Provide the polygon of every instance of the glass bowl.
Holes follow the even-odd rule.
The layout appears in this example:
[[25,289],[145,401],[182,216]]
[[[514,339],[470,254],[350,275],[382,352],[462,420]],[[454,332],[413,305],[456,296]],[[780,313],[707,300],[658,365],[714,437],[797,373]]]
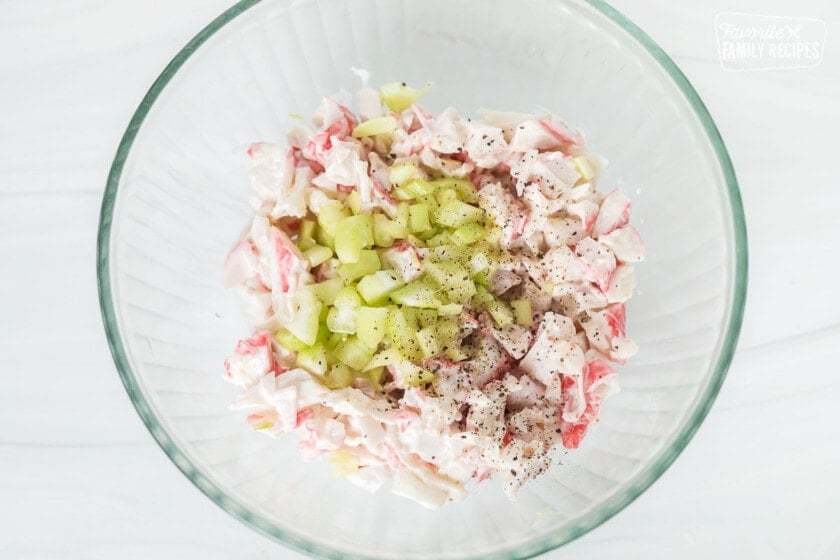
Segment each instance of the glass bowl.
[[[557,547],[592,529],[622,509],[663,473],[698,429],[722,383],[736,344],[746,289],[747,245],[742,207],[732,166],[716,127],[694,90],[669,58],[642,31],[610,7],[598,0],[247,0],[237,4],[206,27],[174,58],[151,88],[129,124],[116,155],[103,199],[98,250],[98,274],[102,312],[117,369],[139,414],[167,455],[203,493],[232,515],[295,549],[331,558],[523,558]],[[622,392],[605,403],[601,421],[578,450],[561,455],[561,463],[509,502],[493,482],[483,484],[466,500],[433,513],[383,491],[372,495],[330,475],[325,460],[302,463],[291,440],[273,440],[249,429],[240,414],[227,410],[235,390],[223,380],[223,360],[237,338],[249,332],[236,295],[224,290],[221,263],[249,218],[246,146],[255,140],[280,140],[293,114],[311,115],[321,96],[360,87],[359,68],[369,72],[372,85],[396,80],[414,83],[437,82],[423,104],[436,111],[450,104],[468,115],[481,107],[520,111],[546,108],[584,130],[592,149],[612,160],[600,188],[622,187],[634,200],[634,221],[647,242],[648,261],[637,267],[638,291],[628,306],[628,330],[641,349],[621,371]]]

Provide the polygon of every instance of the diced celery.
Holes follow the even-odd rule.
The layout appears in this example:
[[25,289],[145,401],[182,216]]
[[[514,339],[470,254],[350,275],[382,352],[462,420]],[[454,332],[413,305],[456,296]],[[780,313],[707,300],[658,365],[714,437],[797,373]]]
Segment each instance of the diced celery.
[[488,287],[490,286],[492,277],[492,271],[489,269],[485,269],[473,275],[473,281],[477,286]]
[[363,369],[366,371],[377,368],[396,364],[405,360],[405,358],[397,349],[392,347],[381,351],[375,354],[373,357]]
[[455,262],[444,262],[430,262],[425,264],[424,269],[426,273],[437,282],[444,290],[452,303],[467,303],[475,293],[475,286],[473,282],[470,278],[469,273],[465,267]]
[[341,362],[356,370],[362,370],[372,358],[375,352],[375,345],[373,348],[369,346],[356,337],[351,336],[337,346],[334,351],[334,356]]
[[329,460],[331,475],[337,478],[352,476],[358,473],[360,466],[358,457],[344,450],[340,449],[330,453]]
[[316,225],[314,238],[318,245],[329,247],[330,249],[334,249],[334,244],[335,238],[333,234],[328,233],[326,229],[325,229],[319,225]]
[[322,303],[316,299],[312,292],[304,290],[299,290],[295,297],[297,308],[291,321],[286,322],[284,326],[295,336],[307,345],[312,345],[316,342],[319,324],[319,317],[322,307]]
[[510,302],[515,322],[519,325],[525,327],[531,327],[533,319],[530,299],[518,299]]
[[440,349],[439,344],[434,331],[432,328],[424,328],[417,332],[417,338],[423,353],[425,357],[430,357],[438,353]]
[[388,134],[395,131],[398,124],[395,118],[390,115],[373,118],[359,124],[351,131],[354,138],[359,138],[383,134]]
[[477,193],[473,184],[469,179],[464,178],[444,177],[431,182],[436,185],[438,189],[451,189],[455,191],[460,199],[469,203],[478,203],[478,198]]
[[351,286],[347,286],[338,291],[335,297],[333,306],[329,311],[326,322],[330,330],[335,333],[355,334],[356,330],[356,319],[358,311],[361,306],[361,298],[355,288]]
[[344,284],[340,278],[332,278],[318,283],[306,285],[305,289],[310,290],[318,300],[327,305],[332,305],[338,292],[343,288]]
[[450,304],[441,305],[437,311],[440,316],[451,316],[460,314],[463,310],[463,304],[450,303]]
[[398,224],[402,226],[407,232],[410,224],[410,215],[409,204],[406,202],[401,202],[398,204],[396,220]]
[[392,185],[403,186],[413,179],[420,176],[420,171],[417,166],[410,162],[403,162],[391,166],[388,170],[389,176],[389,180]]
[[456,228],[470,222],[478,221],[483,215],[483,211],[478,207],[456,200],[450,200],[443,203],[434,213],[433,217],[436,223],[449,227]]
[[463,351],[460,347],[456,346],[447,346],[444,351],[444,355],[452,361],[457,362],[468,359],[470,356]]
[[390,247],[396,239],[400,239],[406,236],[406,229],[399,223],[386,217],[385,215],[377,213],[373,215],[374,225],[374,244],[380,247]]
[[347,284],[374,273],[381,269],[381,263],[375,250],[361,250],[357,263],[343,263],[339,265],[338,270],[339,277]]
[[[328,352],[328,358],[330,357],[329,354],[342,342],[347,338],[347,335],[343,333],[332,333],[329,337],[325,344],[326,348],[331,352]],[[332,359],[329,361],[334,362],[334,360]]]
[[487,270],[491,267],[491,259],[485,251],[479,249],[475,251],[469,261],[469,269],[472,274],[477,274],[482,271]]
[[388,308],[390,313],[392,309],[398,309],[402,312],[409,329],[414,332],[420,329],[419,319],[417,313],[418,309],[416,308],[405,306],[389,306]]
[[296,365],[312,373],[320,376],[325,374],[328,366],[327,359],[327,353],[323,344],[318,343],[313,346],[300,351],[296,354]]
[[332,258],[333,253],[330,248],[318,245],[314,245],[303,252],[303,256],[309,261],[311,267],[315,267],[331,258]]
[[437,337],[441,343],[445,344],[451,341],[457,337],[460,331],[459,325],[456,319],[451,317],[442,317],[436,322],[435,329]]
[[337,307],[344,308],[357,309],[362,306],[362,300],[360,295],[356,288],[352,286],[344,286],[335,295],[333,304]]
[[421,198],[425,196],[432,195],[435,191],[435,186],[431,183],[423,179],[415,179],[404,185],[401,189],[408,193],[411,198]]
[[369,215],[358,215],[343,218],[339,221],[335,229],[335,244],[336,254],[342,263],[358,263],[362,249],[370,247],[374,245],[373,224],[373,218]]
[[459,199],[457,193],[454,189],[448,188],[441,188],[436,191],[435,196],[436,199],[439,204],[443,204],[448,201]]
[[494,320],[498,326],[504,326],[513,323],[513,313],[509,305],[505,302],[495,297],[491,294],[483,287],[479,287],[475,296],[474,300],[477,306],[486,310]]
[[358,190],[354,189],[347,197],[345,201],[346,205],[349,207],[354,215],[357,215],[361,213],[361,207],[362,205],[361,196]]
[[438,314],[437,310],[431,309],[415,309],[415,313],[419,326],[423,328],[434,327],[436,326],[438,318]]
[[358,291],[367,304],[372,305],[382,304],[392,292],[403,284],[403,283],[394,271],[386,270],[388,271],[379,271],[365,277],[360,280],[357,287]]
[[419,361],[424,356],[416,339],[416,329],[412,329],[403,312],[400,308],[395,307],[390,309],[388,314],[386,331],[392,342],[393,348],[410,360]]
[[427,82],[421,90],[416,90],[404,83],[392,83],[384,84],[380,89],[383,100],[390,110],[397,112],[401,112],[408,108],[413,104],[433,86],[432,82]]
[[298,239],[297,244],[300,249],[304,251],[314,246],[315,244],[314,238],[315,228],[315,222],[304,218],[301,222],[298,234]]
[[471,244],[482,239],[486,235],[486,231],[484,227],[478,223],[472,222],[463,225],[459,227],[451,234],[450,239],[455,245],[462,246]]
[[331,307],[328,313],[326,323],[331,332],[335,333],[354,334],[356,331],[356,321],[357,309],[345,308]]
[[581,176],[585,181],[590,181],[594,177],[595,173],[592,167],[589,162],[585,156],[578,156],[573,158],[575,165],[576,169]]
[[429,217],[429,209],[428,205],[421,203],[417,204],[413,204],[409,206],[409,214],[410,230],[414,233],[422,232],[431,229],[431,223]]
[[320,208],[317,218],[319,228],[331,237],[335,236],[337,225],[341,219],[349,216],[351,212],[340,202],[336,201],[323,204]]
[[449,244],[445,244],[440,246],[435,247],[430,250],[433,260],[438,261],[448,261],[457,263],[466,266],[469,262],[473,254],[472,249],[468,247],[458,246]]
[[289,331],[285,329],[281,329],[275,333],[275,338],[282,347],[292,352],[298,352],[307,348],[309,346]]
[[375,348],[379,343],[385,334],[388,311],[385,307],[371,307],[363,306],[357,311],[356,324],[356,329],[358,338],[367,345]]
[[431,372],[406,361],[402,363],[398,366],[403,376],[404,383],[408,386],[414,387],[426,384],[433,381],[435,379],[435,375]]
[[341,364],[333,367],[326,372],[322,379],[326,386],[332,389],[338,389],[345,388],[351,385],[356,376],[356,372],[346,365]]
[[426,247],[439,247],[450,243],[450,236],[451,234],[447,231],[443,231],[425,240]]
[[316,339],[316,343],[326,343],[329,339],[332,333],[331,332],[326,324],[326,318],[328,314],[329,309],[325,304],[322,309],[321,317],[319,317],[319,326],[317,335]]
[[365,376],[368,380],[372,388],[376,390],[381,390],[382,386],[381,385],[383,376],[385,372],[385,368],[383,366],[379,366],[365,371]]
[[412,282],[392,292],[390,297],[395,303],[411,307],[434,309],[438,308],[442,303],[436,296],[436,291],[428,286],[420,282]]

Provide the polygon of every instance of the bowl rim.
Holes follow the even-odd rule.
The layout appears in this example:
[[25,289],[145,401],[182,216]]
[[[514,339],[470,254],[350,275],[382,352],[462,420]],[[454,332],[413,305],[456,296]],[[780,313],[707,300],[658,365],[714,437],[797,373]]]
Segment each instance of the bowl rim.
[[[736,349],[744,314],[748,273],[748,254],[746,224],[738,183],[731,160],[719,131],[701,98],[676,64],[646,33],[620,12],[602,0],[583,0],[631,35],[664,69],[681,92],[697,116],[713,149],[727,186],[735,246],[735,270],[730,313],[724,333],[723,344],[711,378],[696,405],[669,447],[625,489],[569,527],[555,530],[535,540],[513,546],[481,557],[495,559],[530,558],[567,544],[604,523],[630,504],[661,476],[685,448],[708,413],[722,385]],[[100,309],[110,350],[121,380],[134,407],[152,436],[167,456],[200,491],[236,519],[283,544],[306,554],[327,558],[368,560],[382,558],[343,552],[308,540],[279,527],[243,506],[205,476],[178,447],[158,421],[137,382],[121,339],[110,280],[110,244],[113,212],[122,171],[136,136],[154,102],[180,68],[200,46],[229,22],[263,0],[241,0],[209,23],[180,50],[164,69],[146,93],[132,117],[121,139],[110,169],[102,202],[97,240],[97,278]]]

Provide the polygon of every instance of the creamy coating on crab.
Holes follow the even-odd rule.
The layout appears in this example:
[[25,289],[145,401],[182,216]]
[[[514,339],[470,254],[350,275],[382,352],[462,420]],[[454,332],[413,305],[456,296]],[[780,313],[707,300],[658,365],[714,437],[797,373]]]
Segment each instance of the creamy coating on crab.
[[380,90],[364,89],[356,95],[357,114],[326,97],[310,122],[298,120],[287,133],[285,144],[260,142],[249,147],[254,218],[225,261],[228,285],[238,290],[256,330],[237,344],[225,364],[226,378],[242,389],[232,408],[246,412],[249,425],[274,438],[296,431],[302,434],[298,449],[305,460],[327,454],[334,472],[371,491],[387,483],[392,491],[432,508],[466,497],[468,484],[498,477],[509,496],[551,467],[553,448],[576,449],[598,416],[603,400],[619,389],[613,363],[623,364],[637,349],[625,331],[625,304],[635,289],[634,264],[644,260],[643,238],[630,224],[631,202],[621,190],[599,191],[595,186],[605,161],[587,150],[583,135],[555,116],[483,111],[479,120],[464,118],[452,107],[435,116],[415,103],[422,93],[403,84],[388,84]]

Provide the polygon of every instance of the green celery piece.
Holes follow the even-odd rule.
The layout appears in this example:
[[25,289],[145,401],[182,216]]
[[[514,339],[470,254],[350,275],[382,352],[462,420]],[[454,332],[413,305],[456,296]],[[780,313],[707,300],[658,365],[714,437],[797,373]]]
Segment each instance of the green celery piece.
[[426,327],[418,331],[417,338],[423,353],[426,358],[431,357],[438,353],[440,349],[438,341],[433,328]]
[[318,225],[316,225],[315,232],[315,242],[319,245],[327,247],[334,250],[335,244],[335,238],[333,234],[328,233],[325,229]]
[[385,373],[385,369],[382,365],[378,367],[372,368],[364,372],[365,376],[368,380],[370,384],[373,389],[378,391],[382,389],[382,380]]
[[343,281],[339,278],[332,278],[321,282],[307,285],[303,288],[312,292],[314,297],[326,305],[333,305],[336,296],[344,286]]
[[374,243],[373,226],[373,218],[369,215],[356,215],[340,219],[335,229],[335,244],[336,254],[341,262],[347,264],[353,264],[359,262],[361,251],[366,248],[372,247]]
[[448,227],[456,228],[470,222],[475,222],[483,217],[483,211],[478,207],[456,200],[449,200],[440,205],[433,215],[434,221],[439,224]]
[[356,331],[356,319],[358,311],[362,304],[361,297],[353,286],[347,286],[338,291],[334,299],[333,307],[331,307],[327,316],[326,323],[332,333],[354,334]]
[[333,256],[332,250],[328,247],[318,245],[314,245],[303,252],[303,256],[309,261],[311,267],[315,267],[328,260]]
[[325,385],[331,389],[339,389],[349,387],[352,383],[356,376],[356,372],[346,365],[341,364],[333,367],[326,372],[322,379]]
[[351,283],[365,276],[375,273],[381,269],[381,263],[375,250],[361,250],[358,261],[354,263],[343,263],[339,265],[338,270],[339,277],[347,284]]
[[414,233],[423,232],[431,229],[431,224],[429,216],[429,205],[422,203],[409,205],[409,220],[410,230]]
[[292,352],[298,352],[309,347],[308,345],[296,337],[296,336],[286,329],[281,329],[275,333],[275,338],[282,347]]
[[384,215],[378,213],[373,215],[374,225],[374,242],[376,246],[387,248],[391,246],[396,239],[401,239],[405,237],[407,233],[405,228],[398,222],[390,219]]
[[362,297],[368,305],[377,305],[383,303],[393,291],[403,285],[402,280],[397,276],[395,272],[389,270],[383,271],[381,270],[370,275],[363,277],[359,282],[357,288]]
[[420,176],[420,171],[417,166],[410,162],[402,162],[389,167],[388,171],[389,175],[389,182],[393,185],[400,187],[406,184],[413,179]]
[[291,321],[286,322],[285,326],[291,333],[308,346],[313,345],[316,341],[319,325],[319,317],[321,312],[322,304],[310,291],[300,290],[295,296],[297,308]]
[[351,336],[338,345],[333,352],[334,356],[341,362],[356,370],[363,370],[373,357],[376,347],[371,347],[364,343],[357,337]]
[[418,323],[421,328],[435,327],[437,323],[438,319],[438,314],[437,310],[433,309],[415,309],[415,315],[417,319]]
[[383,134],[389,134],[394,132],[398,126],[396,119],[390,115],[372,118],[357,125],[352,131],[353,138],[359,138]]
[[450,235],[450,239],[453,244],[460,246],[468,245],[480,240],[486,236],[486,231],[483,226],[476,222],[470,222],[459,227]]
[[448,304],[442,305],[437,310],[439,316],[450,316],[459,315],[463,310],[463,304],[452,303]]
[[409,204],[406,202],[401,202],[398,204],[397,211],[396,222],[406,231],[408,231],[410,226],[410,215]]
[[473,250],[469,247],[459,246],[451,244],[445,244],[429,249],[433,261],[441,261],[454,262],[466,267],[473,255]]
[[390,299],[398,304],[413,307],[431,309],[439,308],[442,303],[436,296],[436,291],[428,286],[420,282],[412,282],[391,293]]
[[356,333],[358,337],[362,342],[370,347],[376,347],[385,335],[388,311],[385,307],[373,307],[363,306],[359,308],[356,319]]
[[408,359],[414,361],[419,361],[424,357],[416,338],[416,328],[412,328],[402,310],[397,307],[392,307],[389,312],[387,322],[386,331],[392,342],[392,346],[400,353]]
[[361,208],[362,204],[361,197],[358,190],[354,189],[346,198],[345,203],[351,210],[354,215],[359,215],[361,212]]
[[298,234],[297,246],[303,251],[307,250],[315,245],[314,235],[315,233],[315,222],[304,218],[301,222]]
[[423,95],[430,90],[433,84],[432,82],[427,82],[421,90],[416,90],[404,83],[395,82],[385,84],[381,86],[380,91],[384,102],[391,110],[399,113],[409,108]]
[[445,261],[439,262],[428,262],[424,265],[424,269],[427,275],[435,280],[447,294],[449,300],[453,303],[465,304],[470,300],[475,293],[475,286],[466,268],[458,263]]
[[444,355],[452,361],[457,362],[468,359],[470,356],[463,351],[460,347],[456,346],[449,346],[444,349]]
[[410,362],[405,361],[398,366],[403,374],[406,385],[414,387],[426,384],[431,382],[435,379],[435,375],[431,372],[425,369],[419,367]]
[[520,326],[528,328],[532,326],[533,318],[531,304],[530,300],[526,299],[519,299],[509,302],[513,312],[514,320]]
[[513,323],[513,313],[509,305],[505,302],[495,297],[483,287],[479,286],[473,301],[480,307],[486,310],[494,320],[497,325],[501,327]]
[[318,343],[313,346],[299,351],[296,356],[296,365],[316,375],[322,376],[326,373],[328,365],[326,349],[322,343]]
[[331,307],[328,313],[326,323],[330,331],[334,333],[353,334],[356,332],[356,321],[357,309],[347,308]]
[[383,350],[375,354],[362,370],[368,371],[377,368],[397,364],[405,361],[405,357],[395,348],[391,347]]
[[331,237],[335,236],[337,226],[341,219],[350,216],[350,211],[340,202],[336,201],[323,204],[320,209],[317,217],[318,227]]
[[478,202],[478,196],[475,187],[469,179],[464,178],[444,177],[431,182],[439,189],[450,189],[454,190],[462,201],[474,204]]

